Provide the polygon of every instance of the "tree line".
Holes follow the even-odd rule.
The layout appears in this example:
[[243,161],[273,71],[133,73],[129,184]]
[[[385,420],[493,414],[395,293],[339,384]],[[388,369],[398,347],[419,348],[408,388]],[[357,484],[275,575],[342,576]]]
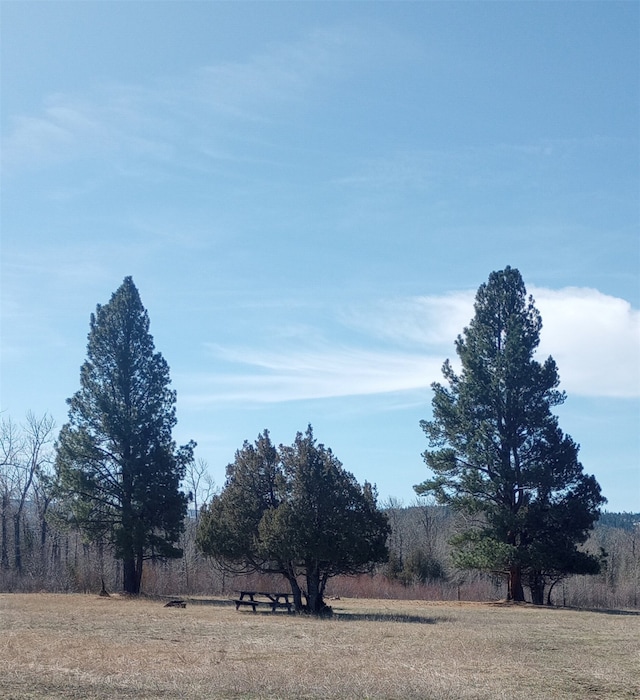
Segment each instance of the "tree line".
[[[466,518],[452,509],[422,498],[406,505],[394,499],[383,501],[379,507],[387,517],[391,531],[388,540],[389,558],[366,573],[354,576],[335,576],[328,581],[324,594],[329,606],[333,597],[372,597],[435,600],[496,600],[506,598],[505,578],[478,570],[460,569],[454,564],[452,538],[466,526]],[[22,571],[17,572],[14,565],[14,498],[7,512],[7,563],[0,566],[0,592],[74,592],[95,593],[100,591],[103,579],[109,592],[121,591],[123,586],[123,565],[103,543],[87,541],[77,529],[53,520],[51,511],[45,524],[31,494],[20,518]],[[555,605],[602,608],[637,608],[640,589],[640,513],[604,513],[595,525],[585,546],[588,550],[599,554],[603,548],[607,552],[598,575],[569,575],[550,590],[550,602]],[[196,545],[199,521],[192,503],[184,522],[184,530],[176,544],[184,554],[179,558],[146,562],[140,590],[149,595],[182,596],[231,595],[234,591],[248,588],[274,590],[281,588],[280,576],[256,573],[239,576],[202,553]],[[188,479],[183,485],[185,492],[193,489],[193,482]]]
[[[432,497],[434,512],[455,515],[456,528],[448,528],[447,559],[426,545],[405,553],[399,520],[402,509],[379,506],[374,485],[360,485],[328,448],[316,441],[311,425],[288,446],[272,444],[267,430],[237,451],[220,492],[206,495],[202,509],[197,503],[206,466],[194,459],[195,441],[177,447],[171,435],[176,423],[176,394],[170,387],[169,365],[155,348],[146,311],[131,277],[127,277],[105,306],[99,305],[91,316],[86,359],[80,370],[80,387],[68,401],[68,421],[55,437],[51,419],[29,416],[20,428],[3,417],[1,435],[2,463],[1,568],[22,575],[22,535],[33,532],[20,526],[31,519],[40,522],[40,550],[45,551],[49,534],[75,536],[84,552],[97,551],[101,570],[106,557],[121,564],[118,579],[125,593],[139,594],[145,565],[169,567],[172,560],[184,560],[187,530],[191,556],[212,558],[225,575],[278,575],[292,590],[296,608],[318,614],[326,610],[325,595],[330,579],[378,572],[397,582],[451,580],[451,571],[475,571],[506,583],[507,598],[523,602],[527,588],[533,603],[542,604],[556,585],[571,575],[601,573],[607,553],[584,548],[605,501],[595,478],[582,470],[576,443],[561,431],[552,409],[564,400],[555,363],[551,357],[540,363],[534,357],[543,323],[518,271],[508,267],[492,274],[477,292],[474,317],[455,342],[460,372],[447,360],[443,367],[444,384],[433,384],[432,418],[421,423],[429,444],[424,455],[430,478],[414,488],[420,497]],[[426,544],[435,521],[427,516],[423,523]],[[184,517],[195,497],[197,520]]]

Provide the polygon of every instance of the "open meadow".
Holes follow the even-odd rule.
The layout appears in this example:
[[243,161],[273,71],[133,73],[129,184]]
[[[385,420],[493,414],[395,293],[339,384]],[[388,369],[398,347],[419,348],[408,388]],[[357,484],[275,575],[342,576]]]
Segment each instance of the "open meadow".
[[330,601],[335,613],[329,620],[281,613],[238,611],[224,599],[188,601],[187,608],[165,608],[162,600],[83,595],[1,594],[0,599],[0,696],[5,700],[65,699],[82,700],[124,699],[201,700],[208,698],[381,698],[447,700],[490,699],[494,700],[619,699],[640,698],[640,617],[637,613],[541,608],[501,604],[347,599]]

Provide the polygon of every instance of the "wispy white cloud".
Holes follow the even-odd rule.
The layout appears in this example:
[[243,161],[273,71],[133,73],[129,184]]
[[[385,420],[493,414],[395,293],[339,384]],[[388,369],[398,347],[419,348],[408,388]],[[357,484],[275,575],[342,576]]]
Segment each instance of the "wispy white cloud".
[[[62,94],[51,95],[47,97],[41,114],[37,116],[14,115],[10,121],[12,128],[2,139],[2,159],[5,172],[26,167],[39,167],[70,160],[118,155],[123,151],[136,155],[149,152],[162,153],[161,144],[156,143],[141,130],[144,121],[141,114],[134,119],[131,109],[123,113],[121,104],[128,89],[122,87],[123,95],[116,96],[112,89],[96,95],[83,98]],[[152,121],[146,120],[148,127]]]
[[438,375],[440,360],[426,355],[397,352],[378,352],[355,348],[340,347],[287,352],[261,352],[249,348],[212,348],[217,359],[232,363],[249,371],[237,374],[230,372],[182,378],[181,403],[193,406],[202,406],[225,401],[260,402],[265,403],[406,391],[427,386]]
[[[441,366],[446,357],[456,360],[452,342],[473,317],[473,291],[463,291],[440,296],[420,297],[383,302],[367,309],[352,308],[336,315],[340,323],[362,334],[357,343],[347,347],[343,342],[329,343],[321,333],[311,337],[308,332],[296,342],[290,337],[278,348],[208,346],[215,363],[224,363],[226,370],[182,378],[181,401],[195,407],[230,401],[270,403],[274,402],[421,390],[441,379]],[[542,359],[551,353],[559,367],[563,388],[571,395],[629,398],[640,396],[640,313],[624,300],[589,289],[570,288],[559,290],[531,288],[544,323],[538,357]],[[363,348],[378,345],[376,351]]]
[[55,94],[47,96],[40,115],[10,115],[2,141],[2,157],[5,174],[17,169],[78,158],[107,157],[115,159],[149,158],[157,162],[168,161],[198,167],[199,157],[246,158],[244,150],[230,152],[235,136],[237,145],[247,141],[247,125],[288,120],[293,105],[304,109],[320,97],[327,85],[343,81],[370,57],[375,55],[376,38],[355,29],[341,27],[315,31],[295,42],[264,47],[243,61],[224,62],[203,66],[178,76],[160,76],[151,84],[110,84],[97,86],[92,93],[83,95]]
[[452,347],[453,341],[468,323],[473,313],[474,291],[460,291],[438,296],[423,296],[382,301],[370,307],[365,308],[353,306],[340,312],[339,317],[342,323],[376,338],[383,339],[397,345],[411,345],[423,348],[430,346]]
[[318,83],[335,77],[344,72],[346,55],[353,55],[364,43],[371,44],[361,33],[340,28],[329,30],[316,30],[298,41],[288,44],[274,45],[242,62],[226,62],[202,67],[190,81],[190,95],[193,100],[208,105],[214,112],[252,121],[263,121],[267,119],[264,108],[279,104],[291,104],[309,96],[308,92],[318,87]]
[[448,192],[452,189],[486,191],[494,189],[531,193],[547,190],[551,180],[556,188],[559,182],[569,187],[577,165],[586,152],[594,157],[599,154],[611,152],[623,153],[637,149],[637,142],[619,138],[586,137],[582,138],[543,139],[521,142],[495,142],[480,146],[399,150],[365,158],[352,164],[349,171],[334,179],[334,184],[348,188],[353,192],[398,192],[402,194],[427,191],[438,193]]

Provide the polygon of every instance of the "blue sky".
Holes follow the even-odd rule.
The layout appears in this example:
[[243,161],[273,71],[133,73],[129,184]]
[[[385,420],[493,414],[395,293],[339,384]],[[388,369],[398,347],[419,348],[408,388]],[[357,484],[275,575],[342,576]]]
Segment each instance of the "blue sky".
[[131,274],[149,313],[156,345],[168,361],[178,398],[178,442],[193,438],[219,487],[236,449],[267,427],[276,443],[289,443],[308,425],[358,479],[376,482],[381,496],[414,502],[412,486],[428,477],[420,454],[427,446],[418,421],[430,417],[431,390],[445,358],[455,358],[453,342],[472,316],[473,295],[493,270],[517,266],[544,317],[540,357],[555,356],[568,400],[559,410],[561,427],[581,445],[581,461],[602,485],[608,510],[640,511],[640,77],[639,4],[632,2],[357,2],[20,2],[1,2],[2,259],[1,407],[17,421],[29,410],[53,415],[60,427],[66,419],[66,399],[78,389],[91,313]]

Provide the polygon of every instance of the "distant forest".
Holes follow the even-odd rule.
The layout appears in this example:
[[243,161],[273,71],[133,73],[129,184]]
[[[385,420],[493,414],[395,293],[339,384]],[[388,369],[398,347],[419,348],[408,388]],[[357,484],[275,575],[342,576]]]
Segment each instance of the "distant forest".
[[[460,516],[444,506],[430,505],[402,506],[391,499],[382,505],[391,525],[389,560],[372,573],[354,577],[338,577],[329,582],[328,596],[450,600],[500,600],[507,596],[503,578],[480,572],[455,570],[451,561],[449,540],[463,524]],[[108,591],[119,592],[122,588],[122,566],[101,543],[88,543],[60,514],[50,513],[37,484],[32,483],[33,490],[23,502],[14,497],[3,499],[0,520],[1,533],[0,592],[72,592],[99,593],[103,583]],[[638,608],[640,576],[640,513],[613,513],[603,512],[584,548],[596,554],[604,551],[602,572],[595,576],[570,576],[557,582],[548,601],[553,605],[606,608]],[[184,551],[183,558],[151,563],[145,569],[141,593],[148,595],[227,595],[238,589],[254,586],[282,587],[281,579],[255,574],[249,577],[235,577],[218,569],[213,561],[203,556],[195,546],[198,513],[191,510],[179,545]]]

